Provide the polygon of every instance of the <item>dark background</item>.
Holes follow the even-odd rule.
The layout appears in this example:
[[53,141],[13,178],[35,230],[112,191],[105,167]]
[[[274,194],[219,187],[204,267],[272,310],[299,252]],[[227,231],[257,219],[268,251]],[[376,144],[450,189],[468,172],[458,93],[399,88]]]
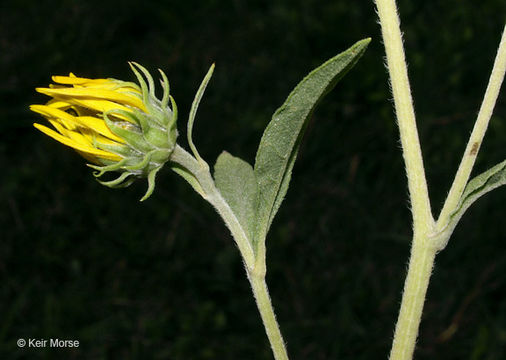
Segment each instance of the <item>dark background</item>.
[[[72,72],[82,76],[133,79],[126,62],[134,59],[154,72],[159,67],[167,72],[180,112],[180,143],[184,144],[187,114],[196,89],[212,61],[217,67],[199,111],[194,131],[196,145],[211,164],[223,149],[252,162],[263,129],[294,86],[312,69],[363,37],[373,38],[362,60],[320,105],[311,122],[294,171],[293,181],[268,238],[268,284],[291,359],[387,359],[408,260],[411,230],[406,181],[384,63],[384,52],[372,1],[282,0],[260,1],[230,0],[182,1],[2,1],[0,6],[0,359],[273,359],[236,249],[230,235],[213,210],[183,180],[169,170],[161,171],[154,195],[144,203],[138,203],[147,186],[143,180],[126,189],[112,190],[98,184],[79,155],[33,129],[33,121],[45,122],[29,110],[27,105],[48,100],[33,89],[50,83],[50,75]],[[438,213],[457,167],[483,95],[504,24],[506,3],[502,0],[462,1],[403,1],[399,3],[422,146],[434,213]],[[445,251],[438,255],[425,307],[416,354],[416,359],[506,359],[506,268],[504,214],[505,191],[500,189],[480,200],[463,218]],[[499,100],[475,169],[478,173],[505,159],[506,103],[503,97]],[[78,350],[17,349],[17,338],[55,338],[80,340]],[[453,325],[456,332],[444,332]]]

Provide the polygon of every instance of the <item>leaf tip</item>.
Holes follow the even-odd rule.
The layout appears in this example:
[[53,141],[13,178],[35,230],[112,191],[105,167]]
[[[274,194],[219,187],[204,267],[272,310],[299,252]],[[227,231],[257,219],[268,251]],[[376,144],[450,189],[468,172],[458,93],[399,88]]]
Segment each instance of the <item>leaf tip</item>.
[[359,49],[362,51],[363,51],[367,48],[369,44],[372,40],[372,38],[370,37],[366,38],[365,38],[356,42],[353,46],[354,49]]

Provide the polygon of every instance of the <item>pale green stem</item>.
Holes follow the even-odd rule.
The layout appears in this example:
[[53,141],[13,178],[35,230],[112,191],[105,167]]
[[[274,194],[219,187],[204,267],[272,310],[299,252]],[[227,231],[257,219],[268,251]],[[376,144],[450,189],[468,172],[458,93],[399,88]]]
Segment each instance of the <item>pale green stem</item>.
[[383,38],[395,107],[408,180],[408,186],[412,209],[413,223],[415,230],[429,226],[433,223],[423,162],[416,123],[403,47],[399,21],[394,0],[376,0]]
[[436,248],[427,245],[427,237],[424,237],[415,235],[413,239],[407,277],[406,277],[401,305],[389,359],[392,360],[407,360],[412,358],[417,337],[425,299],[436,252]]
[[506,26],[505,26],[488,84],[476,121],[452,185],[437,222],[437,231],[443,230],[446,226],[452,213],[456,208],[468,181],[484,136],[488,126],[506,71]]
[[188,170],[187,172],[193,176],[198,186],[190,181],[185,177],[186,180],[200,193],[203,198],[213,205],[231,232],[234,239],[244,260],[247,270],[252,271],[255,264],[255,259],[254,252],[246,233],[240,224],[237,218],[227,203],[223,198],[215,185],[206,162],[202,160],[198,161],[185,150],[177,144],[175,149],[171,156],[170,160],[174,163]]
[[399,18],[394,0],[376,0],[386,54],[400,135],[406,169],[413,220],[413,239],[407,277],[405,283],[398,320],[396,327],[390,356],[390,360],[408,360],[412,358],[422,314],[423,307],[436,252],[436,248],[431,243],[429,236],[434,230],[435,225],[431,211],[421,149],[417,129],[402,41]]
[[274,355],[275,360],[288,360],[288,357],[285,345],[277,322],[275,316],[274,311],[272,306],[264,276],[258,276],[254,274],[248,274],[248,276],[261,317]]
[[[396,7],[395,0],[376,0],[391,82],[407,174],[413,217],[414,233],[407,278],[405,283],[401,306],[389,360],[407,360],[412,359],[427,290],[436,252],[442,248],[438,244],[445,244],[451,234],[444,234],[444,240],[433,236],[438,233],[431,212],[421,152],[414,114],[400,29],[400,23]],[[505,34],[504,31],[487,91],[474,128],[450,192],[438,221],[437,229],[442,230],[456,206],[468,180],[495,104],[504,75],[506,62]]]
[[265,255],[263,258],[263,265],[258,266],[258,262],[255,259],[255,255],[249,239],[234,213],[216,187],[209,170],[207,163],[201,158],[198,160],[177,144],[176,147],[170,159],[173,164],[177,164],[178,168],[173,169],[189,182],[198,193],[206,200],[213,205],[231,232],[244,261],[248,278],[252,287],[253,292],[274,356],[276,360],[288,360],[287,354],[283,339],[277,322],[275,318],[274,311],[270,299],[267,286],[265,282]]

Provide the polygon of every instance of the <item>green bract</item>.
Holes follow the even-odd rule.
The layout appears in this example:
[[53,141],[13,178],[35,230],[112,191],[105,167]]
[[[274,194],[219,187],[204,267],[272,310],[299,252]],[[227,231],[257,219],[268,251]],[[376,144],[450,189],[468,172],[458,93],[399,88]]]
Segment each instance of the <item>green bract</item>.
[[[110,181],[99,181],[106,186],[119,187],[129,185],[137,177],[148,177],[148,189],[141,201],[146,199],[153,193],[156,174],[168,160],[175,147],[178,134],[176,126],[177,118],[177,107],[173,98],[169,93],[169,83],[165,74],[161,70],[163,92],[163,96],[161,100],[156,97],[153,79],[148,71],[137,63],[130,63],[132,70],[136,76],[142,93],[136,95],[141,97],[146,110],[136,108],[132,108],[128,111],[117,109],[104,112],[103,117],[111,131],[126,141],[128,147],[115,146],[108,149],[123,156],[123,160],[117,163],[105,166],[89,166],[100,171],[94,174],[97,178],[109,171],[123,171],[117,179]],[[119,122],[114,119],[115,115],[126,117],[128,121]],[[141,71],[147,80],[147,84],[137,68]],[[169,100],[172,107],[169,107]]]

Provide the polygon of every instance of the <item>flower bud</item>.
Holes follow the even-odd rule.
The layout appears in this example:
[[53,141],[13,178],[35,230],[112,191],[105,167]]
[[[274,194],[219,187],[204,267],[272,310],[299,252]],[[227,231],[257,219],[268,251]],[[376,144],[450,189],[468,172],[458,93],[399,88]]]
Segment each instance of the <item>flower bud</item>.
[[[156,174],[168,160],[174,149],[178,133],[176,128],[177,108],[173,98],[169,93],[169,84],[166,75],[160,70],[163,95],[161,99],[156,97],[153,79],[147,70],[139,64],[129,63],[139,84],[113,79],[92,79],[77,77],[72,73],[67,76],[53,76],[54,83],[47,88],[39,88],[35,90],[53,98],[45,105],[32,105],[29,109],[44,116],[51,124],[55,130],[35,122],[34,126],[45,134],[74,149],[90,162],[89,167],[98,170],[93,174],[101,184],[111,187],[122,187],[130,185],[135,179],[148,177],[148,189],[141,201],[149,197],[154,189]],[[118,178],[107,181],[99,179],[107,172],[119,172]]]

